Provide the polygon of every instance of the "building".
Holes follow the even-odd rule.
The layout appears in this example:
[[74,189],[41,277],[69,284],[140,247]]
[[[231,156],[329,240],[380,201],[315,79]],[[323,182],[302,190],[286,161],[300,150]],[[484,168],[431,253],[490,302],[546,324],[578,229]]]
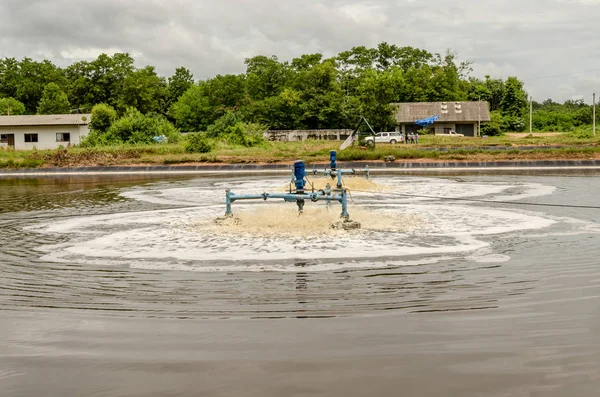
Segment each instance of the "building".
[[479,122],[490,121],[490,115],[488,102],[482,101],[480,102],[427,102],[405,103],[394,103],[397,109],[395,115],[398,125],[398,130],[405,133],[415,132],[423,128],[415,124],[415,121],[435,116],[439,118],[427,129],[433,129],[435,134],[449,133],[451,131],[469,136],[477,136]]
[[30,115],[8,116],[0,116],[0,147],[11,147],[17,150],[46,149],[53,149],[62,146],[66,147],[78,144],[83,137],[88,135],[89,131],[90,114],[65,114],[61,115]]

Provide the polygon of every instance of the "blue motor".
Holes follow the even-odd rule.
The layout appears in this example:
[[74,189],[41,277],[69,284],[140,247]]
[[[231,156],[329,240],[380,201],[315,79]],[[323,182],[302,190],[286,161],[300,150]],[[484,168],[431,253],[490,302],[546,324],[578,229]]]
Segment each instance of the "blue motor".
[[336,151],[331,150],[333,151],[330,151],[330,168],[332,171],[336,170],[337,166],[336,162],[336,158],[337,156]]
[[304,161],[299,160],[294,163],[294,180],[296,191],[296,193],[302,193],[304,192],[305,182],[304,177],[306,176],[305,167]]

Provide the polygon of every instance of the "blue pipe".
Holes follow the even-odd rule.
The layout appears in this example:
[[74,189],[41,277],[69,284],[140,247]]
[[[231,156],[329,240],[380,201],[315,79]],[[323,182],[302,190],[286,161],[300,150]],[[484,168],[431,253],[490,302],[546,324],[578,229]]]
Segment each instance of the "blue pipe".
[[345,219],[349,219],[349,214],[347,210],[347,191],[345,190],[343,190],[341,195],[341,199],[342,209],[341,217]]

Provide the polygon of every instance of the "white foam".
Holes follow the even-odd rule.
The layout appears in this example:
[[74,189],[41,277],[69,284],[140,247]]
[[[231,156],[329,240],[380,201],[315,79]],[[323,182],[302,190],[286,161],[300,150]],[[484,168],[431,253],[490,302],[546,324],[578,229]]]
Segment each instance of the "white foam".
[[323,202],[306,203],[304,218],[298,218],[294,204],[284,204],[280,201],[234,202],[233,212],[239,214],[243,224],[215,227],[213,220],[224,213],[224,188],[228,187],[239,194],[281,190],[288,178],[275,178],[267,180],[226,181],[195,186],[193,181],[167,185],[147,186],[121,193],[126,198],[160,204],[190,204],[204,207],[82,217],[41,224],[30,229],[42,233],[56,233],[69,236],[69,242],[41,247],[45,260],[108,265],[122,265],[145,269],[199,271],[299,271],[294,262],[310,262],[309,271],[323,271],[368,267],[407,266],[459,256],[478,262],[500,262],[510,259],[505,255],[492,252],[488,235],[503,236],[546,229],[557,223],[566,221],[539,213],[485,207],[482,203],[471,205],[450,200],[411,198],[399,194],[469,198],[480,197],[505,201],[511,199],[550,194],[555,188],[537,184],[509,185],[505,184],[465,183],[442,179],[377,178],[384,187],[374,192],[354,192],[349,207],[350,216],[362,222],[362,229],[357,231],[331,230],[328,225],[339,218],[340,206],[336,203],[328,211]]

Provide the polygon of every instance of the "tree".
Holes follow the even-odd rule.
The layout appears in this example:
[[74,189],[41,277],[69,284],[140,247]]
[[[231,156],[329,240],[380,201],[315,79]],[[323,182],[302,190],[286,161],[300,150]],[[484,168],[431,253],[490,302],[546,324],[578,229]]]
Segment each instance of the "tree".
[[164,78],[158,76],[153,66],[146,66],[145,68],[136,70],[130,73],[124,78],[117,106],[116,108],[122,112],[129,107],[134,107],[144,114],[152,112],[157,113],[166,113],[165,105],[167,94],[167,86]]
[[205,131],[208,125],[212,124],[221,115],[210,102],[210,97],[206,94],[207,88],[207,82],[199,82],[198,84],[191,87],[181,96],[177,102],[172,105],[169,111],[169,115],[176,120],[176,126],[184,131],[192,132]]
[[69,113],[70,109],[70,106],[67,95],[61,90],[59,86],[54,83],[49,83],[44,89],[39,105],[37,109],[37,114],[62,114]]
[[0,97],[9,97],[16,98],[19,85],[21,81],[19,62],[14,58],[6,58],[4,59],[0,59]]
[[167,107],[174,103],[194,84],[194,80],[193,75],[189,70],[183,67],[180,67],[175,70],[175,74],[168,79],[168,94]]
[[90,127],[93,131],[97,131],[101,133],[106,132],[117,118],[117,113],[113,107],[109,105],[103,104],[98,104],[93,107],[91,115]]
[[88,62],[83,61],[73,64],[66,69],[65,74],[70,82],[69,95],[71,102],[77,106],[90,109],[94,105],[100,103],[104,103],[112,106],[118,108],[125,80],[135,69],[133,65],[134,61],[132,57],[127,53],[116,53],[112,57],[106,54],[100,54],[94,61]]
[[515,77],[510,77],[506,80],[504,94],[500,106],[503,114],[515,117],[522,117],[527,105],[527,95],[523,88],[523,83]]
[[246,90],[249,96],[255,100],[259,100],[278,95],[282,90],[286,84],[288,73],[288,66],[279,62],[277,57],[255,56],[255,57],[246,59],[245,64],[247,65],[246,76]]
[[20,115],[25,114],[26,110],[24,104],[13,98],[10,97],[6,98],[0,98],[0,115]]

